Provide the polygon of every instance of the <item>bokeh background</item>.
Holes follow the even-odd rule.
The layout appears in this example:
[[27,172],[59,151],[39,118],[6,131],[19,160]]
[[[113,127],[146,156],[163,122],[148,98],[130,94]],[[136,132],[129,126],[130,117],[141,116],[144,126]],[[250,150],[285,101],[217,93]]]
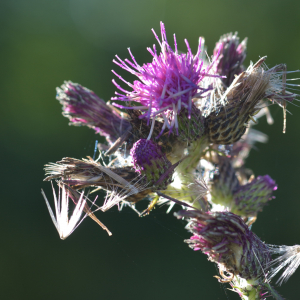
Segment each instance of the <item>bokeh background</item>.
[[[148,217],[140,218],[129,208],[120,213],[115,209],[98,216],[114,234],[110,237],[90,219],[85,220],[75,232],[65,241],[60,240],[52,223],[40,191],[44,189],[51,202],[52,198],[50,184],[44,181],[43,164],[54,162],[66,156],[78,158],[93,155],[95,140],[102,141],[92,130],[68,126],[68,120],[62,117],[60,104],[55,99],[55,87],[60,86],[65,79],[77,82],[93,90],[101,97],[107,100],[114,95],[115,88],[111,81],[113,77],[112,68],[123,74],[111,61],[116,53],[122,58],[128,57],[127,47],[130,47],[139,63],[147,62],[151,57],[145,48],[156,42],[150,28],[158,32],[161,19],[165,24],[169,40],[175,32],[180,50],[185,51],[184,38],[188,39],[192,49],[196,50],[198,36],[204,36],[210,55],[221,34],[238,31],[241,39],[248,37],[248,54],[246,62],[255,61],[261,56],[268,55],[267,63],[269,67],[285,62],[290,70],[300,69],[300,58],[299,54],[300,2],[285,0],[246,1],[236,0],[196,0],[122,0],[0,0],[0,74],[1,116],[0,121],[1,159],[0,278],[0,299],[7,299],[165,299],[240,299],[228,289],[230,285],[221,285],[212,276],[218,274],[217,268],[202,255],[189,249],[182,241],[190,236],[184,229],[184,224],[174,218],[172,214],[165,215],[166,208],[156,209]],[[269,143],[257,145],[257,150],[252,151],[246,164],[258,175],[268,174],[275,179],[279,187],[275,197],[259,216],[252,230],[266,243],[293,245],[300,242],[299,225],[300,164],[299,153],[300,108],[289,105],[292,115],[288,115],[286,135],[282,134],[282,110],[278,107],[270,108],[276,124],[269,126],[263,117],[256,128],[269,134]],[[299,299],[300,269],[287,283],[278,289],[287,299]],[[127,80],[133,79],[126,73]]]

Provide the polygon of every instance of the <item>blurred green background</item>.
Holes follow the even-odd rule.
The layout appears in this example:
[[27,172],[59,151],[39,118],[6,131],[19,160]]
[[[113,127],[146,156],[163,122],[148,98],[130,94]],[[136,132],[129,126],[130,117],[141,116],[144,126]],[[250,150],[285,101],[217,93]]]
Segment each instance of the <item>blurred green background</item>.
[[[115,88],[111,81],[113,77],[112,68],[123,74],[111,61],[116,53],[122,58],[128,57],[129,46],[139,63],[147,62],[151,57],[146,48],[155,42],[151,27],[159,34],[159,21],[164,21],[169,39],[176,33],[179,49],[185,51],[184,38],[188,39],[192,49],[196,50],[199,35],[205,37],[208,53],[212,54],[215,43],[223,33],[238,31],[241,39],[248,37],[248,54],[246,62],[255,61],[261,56],[268,55],[267,63],[270,67],[285,62],[290,70],[300,69],[300,58],[299,54],[300,2],[285,0],[246,1],[236,0],[231,1],[125,0],[98,1],[94,0],[0,0],[1,102],[1,178],[2,188],[0,228],[1,232],[0,263],[0,299],[7,299],[175,299],[240,299],[236,294],[226,290],[230,285],[221,285],[211,276],[219,274],[217,270],[204,256],[191,250],[182,240],[190,236],[184,229],[184,224],[173,217],[165,214],[166,208],[156,209],[148,217],[140,218],[128,208],[120,213],[115,209],[98,216],[114,234],[111,238],[89,218],[67,240],[61,241],[52,223],[40,191],[42,187],[52,203],[50,184],[44,181],[43,164],[54,162],[66,156],[81,158],[93,154],[95,140],[100,138],[89,129],[68,126],[68,120],[61,115],[61,106],[55,99],[55,87],[60,86],[65,79],[77,82],[93,90],[106,101],[114,94]],[[289,109],[293,115],[288,115],[286,135],[282,134],[282,110],[278,107],[271,108],[276,123],[270,127],[263,117],[256,128],[268,134],[270,138],[268,144],[257,144],[258,149],[252,151],[246,164],[258,175],[269,174],[279,185],[276,197],[257,218],[252,230],[267,243],[292,245],[300,243],[299,226],[300,163],[299,152],[300,109],[290,105]],[[300,269],[287,283],[278,290],[288,299],[299,299]],[[126,74],[127,81],[132,78]]]

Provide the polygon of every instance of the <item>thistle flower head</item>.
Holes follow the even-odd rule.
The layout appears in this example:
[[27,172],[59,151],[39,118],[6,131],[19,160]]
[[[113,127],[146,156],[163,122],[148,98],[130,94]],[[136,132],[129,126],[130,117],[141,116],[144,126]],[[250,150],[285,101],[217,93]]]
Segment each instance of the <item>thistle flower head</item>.
[[216,44],[214,51],[214,55],[220,52],[220,55],[219,55],[215,65],[216,73],[223,76],[221,80],[227,88],[233,82],[235,75],[239,75],[244,69],[243,63],[246,57],[246,51],[247,37],[240,44],[237,32],[233,34],[231,33],[223,35],[220,39]]
[[173,172],[169,172],[172,165],[171,163],[161,151],[159,146],[152,141],[144,139],[139,139],[133,146],[130,152],[133,162],[134,169],[140,174],[146,177],[146,181],[151,185],[158,181],[162,175],[167,174],[166,178],[159,184],[160,189],[164,189],[172,180],[172,176]]
[[262,208],[266,205],[268,201],[272,199],[272,195],[273,191],[277,190],[277,186],[275,182],[268,174],[264,176],[259,176],[247,184],[239,187],[235,192],[233,196],[234,198],[234,204],[231,211],[236,214],[245,216],[249,217],[256,216],[258,212],[262,211]]
[[76,83],[72,83],[71,81],[67,81],[59,88],[57,88],[57,98],[63,106],[63,115],[71,120],[70,125],[87,126],[94,129],[96,132],[105,137],[110,144],[116,141],[130,126],[129,121],[121,117],[117,110],[108,105],[92,91]]
[[250,279],[256,280],[262,275],[263,269],[270,260],[269,248],[252,232],[239,216],[229,212],[223,212],[203,213],[199,211],[181,211],[175,214],[178,218],[188,218],[189,222],[187,228],[193,235],[190,239],[186,240],[190,247],[196,251],[200,250],[207,255],[211,261],[215,262],[219,265],[220,269],[232,275],[237,275],[247,280]]
[[[201,37],[195,56],[186,40],[187,53],[178,52],[175,34],[173,50],[168,42],[164,26],[161,22],[161,38],[152,30],[160,48],[147,48],[153,59],[149,62],[139,66],[129,48],[130,58],[123,60],[116,55],[114,63],[138,78],[133,82],[128,82],[114,71],[116,77],[129,86],[128,91],[112,80],[118,91],[112,100],[121,101],[113,105],[107,104],[91,91],[78,84],[66,82],[57,91],[57,98],[63,106],[63,115],[69,118],[72,124],[88,126],[105,137],[110,145],[102,147],[110,161],[108,165],[101,155],[96,161],[90,157],[81,160],[67,157],[56,163],[46,165],[46,180],[59,179],[60,194],[57,198],[54,189],[55,214],[52,210],[44,193],[44,197],[53,222],[61,238],[69,236],[85,217],[89,216],[111,235],[110,231],[99,221],[86,203],[87,197],[76,191],[88,187],[105,190],[106,196],[103,204],[96,208],[104,213],[116,204],[120,210],[124,206],[129,206],[141,216],[149,213],[156,204],[170,203],[169,211],[175,203],[184,209],[174,214],[179,218],[186,218],[188,222],[187,228],[192,235],[186,242],[195,251],[201,250],[211,261],[216,263],[223,278],[217,277],[220,283],[229,283],[243,300],[256,299],[264,300],[268,295],[281,300],[282,298],[268,283],[279,271],[284,270],[278,282],[286,281],[300,265],[300,246],[274,246],[264,244],[250,229],[257,215],[272,197],[273,191],[277,189],[275,181],[267,175],[254,178],[252,170],[244,168],[244,162],[255,142],[266,142],[267,136],[249,127],[260,114],[266,114],[269,124],[272,119],[265,104],[268,100],[283,107],[285,132],[286,106],[294,101],[297,95],[289,91],[288,87],[298,87],[285,79],[288,73],[284,63],[268,69],[263,57],[245,69],[243,65],[246,55],[246,39],[241,42],[236,33],[223,35],[215,46],[213,57],[205,59],[204,42]],[[140,213],[135,207],[135,203],[145,198],[152,200],[147,209]],[[74,213],[69,217],[69,198],[75,203]],[[127,110],[123,114],[116,107]],[[271,261],[272,254],[279,256]]]
[[[145,111],[142,117],[146,118],[148,121],[157,117],[161,117],[164,121],[164,128],[167,127],[172,131],[174,127],[178,131],[178,121],[177,117],[183,107],[188,110],[188,116],[190,119],[192,108],[193,98],[199,98],[204,96],[212,87],[203,86],[203,79],[208,76],[215,76],[210,74],[212,64],[205,67],[203,62],[199,57],[201,50],[201,37],[199,40],[198,52],[194,56],[186,39],[185,41],[188,52],[185,54],[179,54],[175,34],[174,37],[175,51],[172,50],[167,40],[164,24],[161,21],[161,34],[162,38],[161,42],[154,30],[152,30],[161,48],[161,53],[157,52],[155,45],[148,50],[153,57],[152,62],[140,66],[136,61],[130,50],[129,51],[132,61],[127,59],[123,60],[116,56],[117,60],[113,61],[120,67],[139,78],[132,84],[126,81],[114,71],[113,71],[116,76],[127,84],[133,91],[129,91],[122,89],[113,79],[113,84],[125,94],[116,93],[117,97],[112,100],[131,101],[139,102],[140,106],[125,107],[131,109],[137,109]],[[168,110],[172,110],[172,118],[168,119],[166,113]],[[114,104],[117,106],[125,108],[123,105]]]

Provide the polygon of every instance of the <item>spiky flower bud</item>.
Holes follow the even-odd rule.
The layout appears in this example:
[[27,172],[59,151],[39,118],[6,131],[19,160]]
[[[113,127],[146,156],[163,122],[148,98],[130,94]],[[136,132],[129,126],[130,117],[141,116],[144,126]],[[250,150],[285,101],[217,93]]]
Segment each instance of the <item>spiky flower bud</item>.
[[234,199],[234,204],[232,207],[231,211],[236,214],[244,216],[251,217],[256,216],[258,212],[262,211],[262,208],[266,205],[268,201],[272,199],[272,195],[273,191],[277,190],[277,186],[275,182],[268,174],[264,176],[259,176],[249,183],[245,185],[239,187],[233,195]]
[[215,111],[209,114],[206,119],[206,132],[211,143],[227,145],[235,143],[242,137],[246,130],[249,122],[253,117],[263,107],[259,105],[263,99],[269,99],[278,103],[279,105],[284,106],[287,101],[292,101],[296,95],[286,91],[286,83],[281,83],[280,78],[286,76],[286,71],[283,71],[283,65],[278,65],[271,69],[265,69],[263,63],[267,57],[263,57],[255,64],[249,66],[247,70],[238,75],[224,94],[222,98],[224,98],[220,103],[226,100],[227,104],[216,108]]
[[[161,151],[159,146],[152,141],[144,139],[139,139],[133,146],[130,152],[133,160],[133,164],[134,168],[140,175],[145,176],[145,180],[150,186],[157,182],[160,177],[168,171],[172,165],[171,163]],[[165,189],[172,181],[172,176],[173,172],[169,173],[165,179],[159,184],[158,189]]]
[[65,81],[61,88],[57,88],[57,98],[63,106],[63,115],[71,120],[70,125],[87,126],[93,129],[98,133],[106,138],[109,143],[115,142],[130,126],[129,121],[121,117],[121,115],[114,109],[107,105],[105,101],[101,99],[92,91],[76,83],[69,81]]
[[[234,276],[238,276],[244,279],[258,281],[263,274],[263,270],[270,260],[270,252],[268,246],[261,241],[248,227],[239,216],[229,212],[219,212],[203,213],[199,211],[181,211],[174,214],[179,218],[188,218],[189,223],[187,229],[194,235],[186,241],[194,251],[200,250],[208,256],[210,261],[217,263],[221,271],[225,271],[231,275],[231,277],[224,277],[228,282],[232,280]],[[219,272],[223,276],[223,272]]]
[[218,165],[217,171],[214,176],[212,185],[211,190],[212,202],[216,204],[220,204],[227,207],[231,206],[233,198],[233,193],[238,189],[240,184],[236,175],[236,171],[233,167],[230,159],[226,157],[222,157],[218,156]]
[[200,110],[193,104],[192,103],[190,114],[187,109],[182,109],[178,115],[178,139],[181,141],[187,142],[191,142],[201,138],[204,133],[204,118],[203,118]]
[[216,67],[216,73],[227,77],[221,79],[225,86],[229,87],[232,82],[233,82],[235,75],[239,75],[244,69],[243,63],[246,57],[246,50],[247,38],[245,38],[240,44],[237,32],[233,34],[231,33],[223,35],[220,39],[216,44],[214,51],[214,56],[219,52],[221,52],[216,62],[215,69]]
[[230,106],[232,107],[222,108],[219,113],[215,112],[211,113],[206,119],[206,125],[207,133],[210,143],[227,145],[232,144],[240,139],[246,130],[246,123],[250,120],[250,116],[246,114],[241,114],[241,107],[235,106]]
[[211,185],[211,200],[214,204],[218,204],[222,205],[232,212],[240,216],[247,217],[256,217],[258,212],[262,211],[263,208],[272,197],[272,193],[278,188],[275,182],[269,175],[259,176],[251,181],[243,185],[242,178],[237,176],[237,172],[233,166],[231,158],[218,156],[217,170],[213,178],[213,181]]

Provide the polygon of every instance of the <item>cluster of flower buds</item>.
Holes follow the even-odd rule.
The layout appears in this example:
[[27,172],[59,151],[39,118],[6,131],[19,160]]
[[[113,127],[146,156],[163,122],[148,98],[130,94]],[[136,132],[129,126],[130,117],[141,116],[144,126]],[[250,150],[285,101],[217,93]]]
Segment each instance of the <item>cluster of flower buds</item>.
[[218,156],[217,158],[218,162],[216,165],[218,166],[218,170],[215,174],[211,186],[211,201],[216,204],[220,204],[227,208],[232,212],[238,215],[246,217],[256,217],[258,212],[266,205],[268,201],[272,199],[272,194],[277,188],[275,182],[269,175],[259,176],[256,178],[250,178],[246,184],[242,184],[245,180],[245,174],[240,174],[242,173],[240,169],[237,171],[234,167],[230,158]]
[[[70,124],[88,126],[106,139],[108,145],[99,147],[100,156],[96,161],[90,157],[86,159],[64,158],[59,162],[46,165],[46,180],[56,179],[62,196],[54,195],[56,218],[45,195],[44,196],[52,219],[62,240],[71,234],[85,216],[89,216],[111,235],[109,230],[96,218],[94,212],[100,209],[104,212],[116,204],[121,211],[126,205],[141,215],[149,214],[155,205],[168,203],[171,210],[176,203],[183,207],[175,216],[188,222],[187,229],[193,236],[186,241],[193,250],[200,250],[218,265],[221,277],[217,276],[219,282],[229,283],[242,299],[265,299],[269,294],[276,299],[282,299],[270,284],[271,278],[284,268],[280,283],[289,278],[299,265],[299,246],[274,246],[263,243],[250,229],[257,216],[274,196],[277,185],[269,175],[255,177],[252,171],[243,167],[251,149],[256,142],[267,142],[267,136],[251,128],[256,117],[266,114],[269,124],[273,122],[266,104],[277,104],[283,108],[285,114],[287,104],[293,102],[297,95],[288,91],[286,66],[282,64],[269,69],[265,64],[266,57],[262,57],[254,64],[245,67],[246,49],[246,38],[240,43],[237,33],[224,35],[217,43],[212,56],[208,59],[203,55],[204,41],[200,38],[195,56],[186,40],[187,53],[178,51],[176,39],[174,34],[174,50],[168,42],[164,24],[161,22],[161,39],[153,32],[160,48],[148,48],[153,61],[139,65],[129,49],[130,60],[116,56],[115,64],[138,78],[132,84],[113,71],[117,78],[130,88],[126,89],[114,80],[114,84],[119,91],[111,100],[119,100],[111,105],[105,102],[87,88],[69,81],[57,89],[57,98],[63,106],[63,115],[69,118]],[[106,190],[107,195],[101,205],[83,195],[85,187]],[[142,213],[136,210],[135,203],[142,200],[151,201]],[[76,205],[72,217],[68,218],[69,200]]]

